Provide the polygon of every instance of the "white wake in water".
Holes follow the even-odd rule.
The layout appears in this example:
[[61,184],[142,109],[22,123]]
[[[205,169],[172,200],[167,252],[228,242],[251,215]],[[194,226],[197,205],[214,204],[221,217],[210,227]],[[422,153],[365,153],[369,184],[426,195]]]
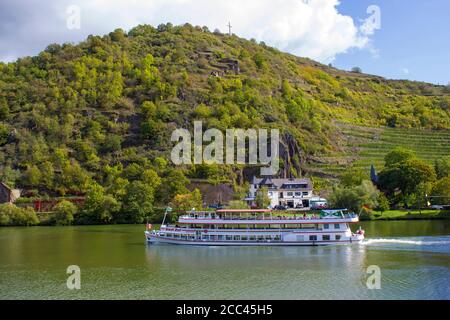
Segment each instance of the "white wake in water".
[[382,244],[393,244],[414,245],[419,246],[434,245],[448,245],[450,244],[450,240],[416,240],[396,239],[367,239],[362,242],[363,245]]

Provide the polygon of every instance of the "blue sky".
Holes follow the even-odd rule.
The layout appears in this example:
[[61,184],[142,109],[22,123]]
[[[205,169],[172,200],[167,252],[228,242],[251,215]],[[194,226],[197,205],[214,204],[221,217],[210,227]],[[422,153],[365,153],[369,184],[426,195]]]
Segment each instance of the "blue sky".
[[[36,55],[50,43],[79,42],[91,34],[104,35],[119,27],[126,31],[139,24],[149,24],[156,25],[167,22],[182,24],[188,22],[194,25],[207,26],[212,30],[218,28],[223,32],[227,31],[226,24],[231,21],[235,34],[248,39],[255,38],[281,50],[300,56],[305,56],[324,63],[330,63],[339,68],[347,70],[359,65],[364,72],[395,79],[408,79],[443,84],[450,84],[450,43],[448,33],[450,29],[450,1],[445,0],[239,0],[22,0],[0,0],[0,61],[10,62],[27,55]],[[380,29],[376,28],[366,9],[372,5],[378,6],[381,14]],[[68,20],[74,17],[73,5],[79,12],[79,28],[68,28]]]
[[381,29],[376,31],[372,38],[372,43],[378,52],[378,58],[368,50],[351,50],[345,54],[338,54],[333,64],[338,68],[349,69],[354,66],[360,66],[365,72],[384,76],[389,78],[417,80],[448,85],[450,81],[450,38],[449,34],[450,26],[450,0],[344,0],[338,8],[342,14],[350,15],[357,21],[366,17],[365,9],[371,4],[377,4],[381,10]]

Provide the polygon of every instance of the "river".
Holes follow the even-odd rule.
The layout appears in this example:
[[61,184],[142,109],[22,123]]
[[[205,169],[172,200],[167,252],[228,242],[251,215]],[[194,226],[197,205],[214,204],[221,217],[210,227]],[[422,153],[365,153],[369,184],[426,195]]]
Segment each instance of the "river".
[[[148,246],[144,240],[144,226],[129,225],[121,226],[97,226],[0,228],[0,299],[446,299],[450,299],[450,221],[382,221],[361,223],[366,232],[367,239],[362,245],[318,247],[193,247],[164,245]],[[81,271],[81,290],[68,290],[66,283],[67,277],[66,270],[69,265],[78,265]],[[377,266],[380,271],[380,289],[370,289],[366,286],[369,275],[367,271],[370,266]]]

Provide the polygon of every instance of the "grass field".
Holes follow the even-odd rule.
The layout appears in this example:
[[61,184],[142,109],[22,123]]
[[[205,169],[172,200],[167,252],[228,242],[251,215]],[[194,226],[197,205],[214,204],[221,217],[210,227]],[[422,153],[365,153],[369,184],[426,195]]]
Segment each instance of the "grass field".
[[311,163],[309,167],[313,172],[327,175],[337,177],[350,166],[364,170],[369,174],[372,163],[379,172],[384,166],[384,158],[387,153],[399,146],[413,150],[419,158],[433,165],[435,160],[445,156],[450,156],[450,131],[432,131],[412,129],[390,128],[385,127],[373,128],[362,127],[346,124],[339,124],[341,131],[341,136],[342,144],[340,152],[327,154],[317,158]]

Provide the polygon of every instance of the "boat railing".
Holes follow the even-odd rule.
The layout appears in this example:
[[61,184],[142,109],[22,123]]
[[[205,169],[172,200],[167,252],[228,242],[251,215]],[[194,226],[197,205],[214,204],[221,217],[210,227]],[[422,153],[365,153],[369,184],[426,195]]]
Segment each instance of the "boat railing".
[[237,221],[235,220],[244,221],[259,221],[263,220],[276,221],[291,221],[295,220],[297,221],[320,220],[325,220],[333,218],[334,219],[352,219],[357,218],[357,214],[344,214],[341,216],[324,216],[326,217],[316,215],[298,216],[265,216],[243,217],[229,217],[213,216],[215,217],[209,216],[193,216],[189,215],[181,216],[180,219],[187,220],[211,220],[232,221]]

